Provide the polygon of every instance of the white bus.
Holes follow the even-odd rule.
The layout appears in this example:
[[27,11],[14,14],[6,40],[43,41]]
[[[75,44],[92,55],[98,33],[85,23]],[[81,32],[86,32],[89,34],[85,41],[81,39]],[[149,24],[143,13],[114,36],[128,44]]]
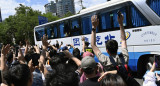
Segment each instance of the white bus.
[[[82,46],[81,37],[84,36],[86,37],[86,41],[91,41],[91,37],[90,37],[92,27],[91,22],[91,16],[95,14],[97,14],[99,18],[100,22],[99,26],[96,32],[97,32],[96,38],[97,40],[97,45],[101,50],[104,54],[108,55],[105,48],[105,43],[107,40],[114,39],[118,41],[120,47],[121,44],[120,37],[119,25],[117,21],[117,12],[118,10],[122,12],[124,16],[124,22],[123,24],[125,28],[127,43],[129,54],[129,65],[132,71],[138,72],[139,76],[143,76],[143,75],[150,64],[152,59],[155,54],[160,54],[160,0],[114,0],[86,9],[82,10],[79,14],[52,22],[37,26],[34,29],[34,34],[35,44],[37,44],[41,45],[41,41],[40,38],[45,34],[47,34],[51,43],[52,44],[56,43],[56,40],[60,41],[59,42],[63,41],[64,45],[67,44],[72,44],[76,47],[82,50]],[[121,49],[119,49],[118,52],[121,52]]]

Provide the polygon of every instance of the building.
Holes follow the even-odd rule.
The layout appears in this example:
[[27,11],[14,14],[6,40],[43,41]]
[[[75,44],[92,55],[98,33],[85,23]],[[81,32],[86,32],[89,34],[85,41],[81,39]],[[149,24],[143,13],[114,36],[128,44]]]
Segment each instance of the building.
[[51,1],[51,2],[45,5],[44,8],[45,6],[45,11],[46,13],[50,12],[54,15],[56,16],[57,10],[56,5],[57,4],[53,2],[55,1]]
[[56,0],[57,12],[57,16],[62,17],[68,12],[72,12],[70,13],[75,14],[75,9],[74,0]]
[[2,22],[1,10],[1,7],[0,10],[0,22]]

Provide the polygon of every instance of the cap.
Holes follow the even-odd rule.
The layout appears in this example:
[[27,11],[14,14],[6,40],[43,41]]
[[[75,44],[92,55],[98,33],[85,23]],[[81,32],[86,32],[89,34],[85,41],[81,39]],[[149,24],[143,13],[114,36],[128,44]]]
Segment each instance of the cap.
[[68,50],[68,47],[66,46],[65,45],[62,49],[62,51]]
[[93,58],[94,57],[93,53],[87,51],[83,53],[83,58],[87,56],[91,56]]
[[95,68],[97,67],[97,63],[95,62],[94,58],[90,56],[86,56],[86,57],[82,59],[81,64],[81,68],[83,69],[92,68],[90,69]]

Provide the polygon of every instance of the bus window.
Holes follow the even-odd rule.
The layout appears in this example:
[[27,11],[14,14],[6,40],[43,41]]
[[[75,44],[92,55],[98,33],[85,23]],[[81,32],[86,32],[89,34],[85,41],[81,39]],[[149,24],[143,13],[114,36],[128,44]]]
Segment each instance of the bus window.
[[136,9],[135,6],[131,5],[131,9],[130,10],[131,16],[130,16],[132,23],[133,27],[136,27],[147,26],[151,25],[148,21],[139,11],[139,10]]
[[70,27],[71,29],[70,25],[69,20],[65,20],[64,27],[64,37],[66,37],[70,36]]
[[45,27],[47,31],[48,39],[51,39],[51,34],[52,30],[50,26],[51,25],[49,25]]
[[104,13],[100,14],[101,20],[100,18],[101,25],[101,29],[104,30],[111,28],[111,17],[109,12]]
[[63,38],[65,34],[64,33],[64,23],[60,23],[59,25],[60,31],[60,38]]
[[57,26],[55,25],[51,28],[53,28],[52,36],[50,37],[55,38],[57,38],[58,37],[57,32],[58,34],[57,30]]
[[41,40],[41,36],[42,38],[45,33],[44,27],[39,27],[41,28],[36,28],[35,31],[35,33],[37,41],[40,41]]
[[123,8],[117,9],[119,10],[114,10],[112,16],[113,14],[113,18],[114,28],[119,27],[118,19],[117,16],[118,16],[117,12],[119,11],[123,14],[124,18],[123,25],[126,26],[127,25],[126,16],[126,10],[124,6]]
[[160,16],[160,0],[147,0],[147,3],[152,10]]
[[58,38],[57,37],[57,27],[55,25],[51,25],[46,27],[47,31],[48,39]]
[[82,17],[82,34],[90,34],[92,29],[91,18],[91,16],[86,16],[88,17]]
[[79,29],[80,30],[79,20],[77,19],[75,19],[71,21],[72,27],[72,28],[71,32],[72,30],[71,34],[72,36],[76,36],[81,35],[78,33],[80,33]]

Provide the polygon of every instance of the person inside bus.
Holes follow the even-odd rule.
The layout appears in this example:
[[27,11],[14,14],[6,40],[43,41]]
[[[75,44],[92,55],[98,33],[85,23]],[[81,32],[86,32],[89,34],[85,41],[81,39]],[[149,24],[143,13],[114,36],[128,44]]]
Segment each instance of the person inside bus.
[[91,38],[91,45],[94,52],[100,62],[103,66],[104,67],[104,71],[106,71],[112,69],[112,66],[123,65],[128,64],[128,58],[129,60],[128,52],[127,48],[126,37],[123,25],[123,20],[124,18],[122,14],[119,17],[118,15],[118,20],[120,28],[120,30],[121,36],[120,34],[121,39],[121,43],[122,53],[121,58],[118,54],[117,56],[118,46],[118,42],[115,40],[109,40],[107,41],[105,47],[106,45],[106,50],[109,55],[109,57],[103,54],[102,53],[98,47],[96,45],[96,29],[99,24],[99,18],[98,20],[97,15],[93,15],[91,18],[92,25]]
[[51,33],[51,39],[55,38],[53,37],[55,36],[53,30]]

